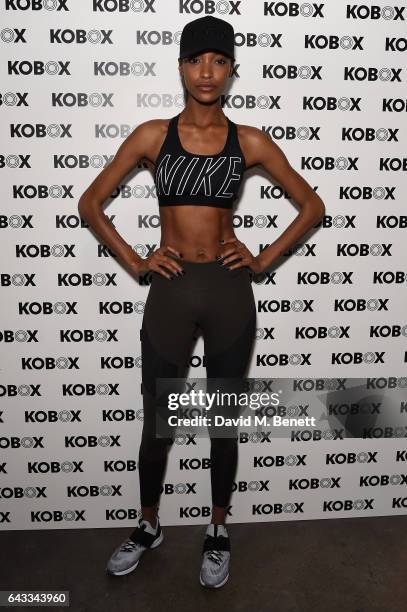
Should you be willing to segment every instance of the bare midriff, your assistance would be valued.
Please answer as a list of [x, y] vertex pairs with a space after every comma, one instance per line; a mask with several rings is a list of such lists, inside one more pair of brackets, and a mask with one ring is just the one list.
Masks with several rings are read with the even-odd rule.
[[231, 238], [236, 238], [232, 225], [233, 213], [231, 209], [222, 209], [209, 206], [191, 205], [184, 205], [180, 206], [160, 206], [161, 234], [160, 246], [168, 245], [182, 253], [183, 259], [194, 262], [205, 262], [215, 260], [217, 255], [221, 254], [222, 245], [219, 240]]

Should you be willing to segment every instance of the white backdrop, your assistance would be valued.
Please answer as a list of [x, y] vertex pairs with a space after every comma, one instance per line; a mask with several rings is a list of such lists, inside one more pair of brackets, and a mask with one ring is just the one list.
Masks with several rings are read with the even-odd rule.
[[[3, 0], [1, 7], [1, 237], [1, 304], [0, 523], [2, 529], [76, 528], [133, 525], [140, 512], [137, 461], [142, 424], [140, 330], [149, 283], [148, 274], [138, 283], [95, 238], [77, 213], [78, 198], [134, 128], [146, 119], [171, 117], [182, 110], [185, 101], [177, 67], [180, 34], [184, 24], [207, 13], [226, 19], [235, 27], [236, 71], [222, 100], [223, 112], [235, 122], [268, 130], [296, 170], [315, 188], [327, 206], [323, 223], [266, 273], [252, 279], [258, 311], [257, 338], [248, 376], [304, 379], [369, 377], [383, 388], [404, 388], [407, 356], [405, 312], [406, 200], [406, 4], [325, 2], [315, 3], [244, 1], [221, 2], [85, 0]], [[256, 439], [239, 445], [239, 466], [227, 521], [244, 522], [400, 514], [406, 505], [404, 404], [400, 404], [394, 428], [379, 428], [372, 439], [328, 439], [291, 442], [288, 436], [264, 445]], [[192, 447], [180, 438], [171, 450], [159, 511], [163, 525], [206, 523], [210, 514], [209, 441], [205, 438]], [[247, 171], [234, 216], [235, 233], [255, 254], [278, 237], [298, 213], [289, 195], [260, 167]], [[160, 226], [151, 168], [142, 161], [106, 204], [105, 211], [123, 236], [142, 257], [159, 245]], [[200, 337], [191, 356], [189, 376], [204, 377], [203, 343]], [[292, 479], [303, 479], [301, 490], [289, 488]], [[340, 486], [331, 491], [324, 490], [340, 476]]]

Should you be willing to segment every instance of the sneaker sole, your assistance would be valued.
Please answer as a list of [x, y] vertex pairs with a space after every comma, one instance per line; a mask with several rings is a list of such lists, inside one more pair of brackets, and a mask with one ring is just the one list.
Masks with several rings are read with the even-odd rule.
[[[140, 561], [140, 557], [136, 563], [125, 570], [119, 571], [113, 571], [106, 567], [106, 571], [109, 575], [116, 576], [121, 576], [126, 575], [130, 573], [135, 570], [138, 565]], [[158, 539], [148, 548], [145, 550], [150, 550], [155, 548], [159, 546], [162, 542], [164, 538], [163, 536], [163, 532], [162, 530]]]
[[226, 577], [223, 580], [223, 581], [216, 585], [209, 585], [205, 583], [202, 579], [202, 577], [200, 574], [200, 584], [205, 587], [210, 588], [219, 588], [223, 586], [227, 581], [229, 577], [229, 572]]

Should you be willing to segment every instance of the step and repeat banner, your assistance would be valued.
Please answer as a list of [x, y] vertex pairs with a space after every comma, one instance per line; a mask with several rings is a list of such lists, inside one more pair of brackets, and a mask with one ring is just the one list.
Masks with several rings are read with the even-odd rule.
[[[326, 398], [318, 426], [280, 429], [278, 435], [240, 428], [238, 468], [227, 522], [322, 519], [405, 514], [407, 506], [406, 377], [406, 138], [406, 2], [292, 2], [188, 0], [0, 0], [1, 203], [0, 524], [3, 530], [134, 526], [139, 514], [138, 452], [143, 422], [140, 329], [152, 275], [132, 277], [78, 215], [78, 200], [91, 181], [110, 163], [123, 140], [144, 120], [173, 117], [186, 105], [177, 62], [181, 30], [188, 21], [209, 14], [228, 20], [235, 29], [236, 65], [220, 105], [231, 120], [263, 129], [281, 147], [291, 164], [323, 199], [327, 211], [321, 222], [266, 272], [251, 279], [257, 307], [256, 340], [247, 376], [253, 379], [290, 379], [294, 389], [309, 390]], [[160, 517], [163, 525], [208, 523], [211, 509], [209, 439], [178, 435], [171, 449], [160, 505]], [[299, 213], [299, 205], [260, 165], [247, 171], [232, 219], [236, 234], [255, 255], [276, 239]], [[160, 219], [150, 162], [142, 159], [105, 203], [104, 212], [139, 256], [146, 257], [160, 244]], [[198, 336], [189, 363], [189, 377], [206, 378], [203, 338]], [[311, 413], [294, 392], [279, 414], [294, 417]], [[357, 392], [340, 394], [352, 380], [358, 379]]]

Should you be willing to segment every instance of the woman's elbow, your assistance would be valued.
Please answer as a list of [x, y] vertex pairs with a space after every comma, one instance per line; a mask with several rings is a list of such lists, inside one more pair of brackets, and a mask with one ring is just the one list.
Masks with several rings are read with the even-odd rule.
[[321, 221], [324, 216], [326, 212], [326, 208], [324, 203], [322, 199], [318, 196], [317, 197], [316, 195], [317, 199], [313, 206], [314, 213], [316, 218], [317, 222]]
[[321, 204], [319, 214], [319, 220], [322, 220], [326, 213], [326, 209], [325, 205], [321, 200]]
[[78, 202], [78, 206], [77, 206], [79, 214], [82, 219], [85, 219], [86, 212], [87, 206], [85, 198], [82, 195]]
[[79, 199], [78, 204], [78, 210], [79, 214], [85, 221], [94, 215], [97, 208], [97, 206], [84, 192]]

